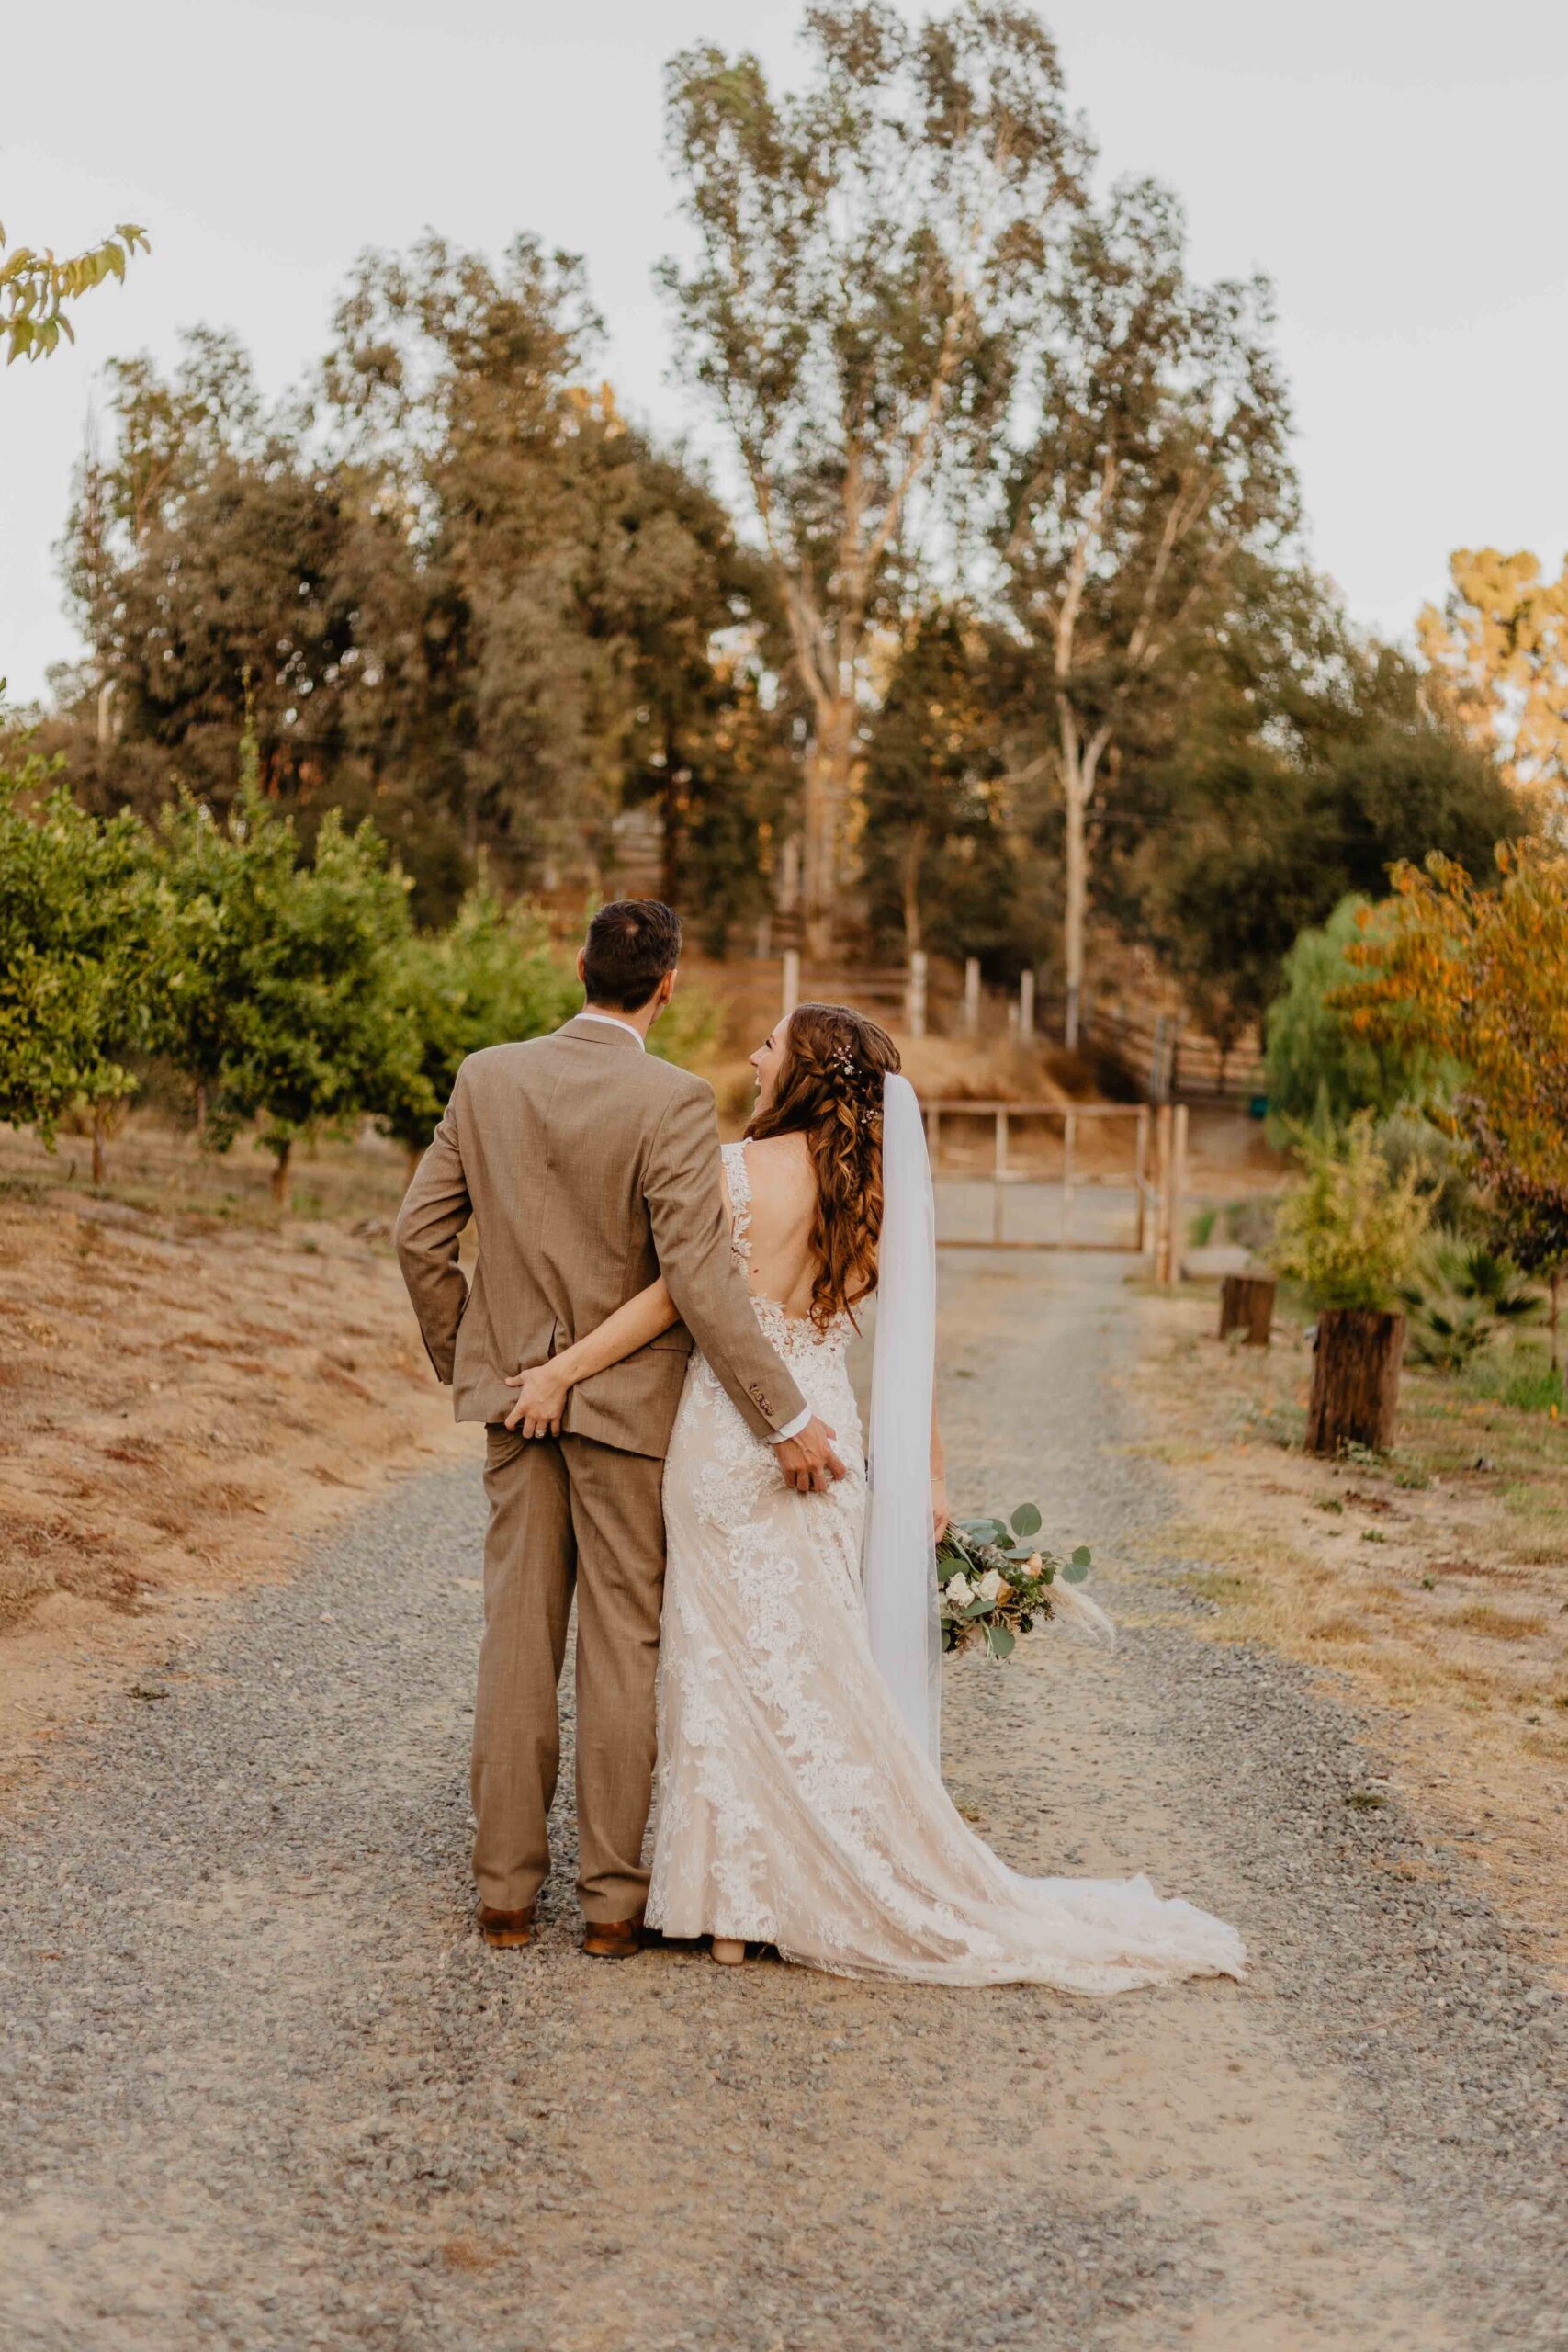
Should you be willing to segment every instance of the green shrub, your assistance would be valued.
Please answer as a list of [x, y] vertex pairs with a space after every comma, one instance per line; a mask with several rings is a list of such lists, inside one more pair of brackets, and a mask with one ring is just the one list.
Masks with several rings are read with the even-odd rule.
[[79, 808], [45, 762], [28, 757], [17, 771], [0, 768], [0, 1119], [34, 1128], [49, 1147], [65, 1115], [85, 1108], [94, 1136], [95, 1179], [100, 1177], [103, 1124], [111, 1108], [135, 1090], [132, 1062], [151, 1043], [165, 946], [164, 906], [144, 828], [129, 813], [101, 820]]
[[1270, 1255], [1278, 1273], [1301, 1284], [1316, 1309], [1356, 1308], [1386, 1311], [1398, 1306], [1414, 1275], [1429, 1214], [1411, 1172], [1394, 1180], [1379, 1148], [1371, 1114], [1361, 1113], [1339, 1135], [1305, 1135], [1299, 1145], [1304, 1172], [1280, 1202]]
[[1363, 937], [1362, 917], [1375, 929], [1379, 913], [1364, 897], [1343, 899], [1325, 926], [1302, 931], [1284, 961], [1282, 991], [1266, 1013], [1266, 1061], [1270, 1136], [1284, 1141], [1301, 1124], [1337, 1129], [1363, 1109], [1385, 1114], [1402, 1103], [1450, 1089], [1454, 1073], [1426, 1048], [1396, 1034], [1380, 1041], [1356, 1032], [1348, 1015], [1328, 1002], [1331, 993], [1362, 978], [1361, 968], [1348, 960], [1345, 950]]
[[412, 1152], [423, 1149], [451, 1092], [458, 1068], [468, 1055], [492, 1046], [536, 1036], [561, 1024], [580, 1005], [581, 987], [569, 963], [551, 952], [541, 920], [525, 908], [506, 909], [491, 890], [482, 886], [468, 892], [447, 931], [415, 934], [407, 942], [392, 986], [397, 1003], [419, 1040], [419, 1060], [404, 1072], [391, 1071], [369, 1105], [385, 1131]]
[[697, 1066], [712, 1051], [720, 1032], [720, 1015], [717, 1002], [702, 984], [682, 981], [669, 1005], [651, 1028], [648, 1041], [649, 1050], [661, 1058], [685, 1068]]
[[207, 1139], [223, 1148], [246, 1120], [262, 1119], [261, 1143], [276, 1159], [275, 1194], [285, 1201], [291, 1148], [302, 1132], [341, 1126], [389, 1098], [403, 1099], [417, 1083], [421, 1039], [395, 989], [410, 935], [406, 881], [368, 820], [350, 833], [330, 809], [307, 855], [293, 827], [249, 780], [222, 822], [188, 798], [164, 815], [160, 859], [173, 909], [163, 1041], [171, 1059], [193, 1080]]

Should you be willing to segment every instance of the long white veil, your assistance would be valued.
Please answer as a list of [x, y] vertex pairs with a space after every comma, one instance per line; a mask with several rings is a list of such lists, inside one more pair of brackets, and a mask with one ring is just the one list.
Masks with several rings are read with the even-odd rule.
[[930, 1473], [930, 1438], [935, 1349], [936, 1301], [935, 1214], [930, 1165], [919, 1101], [908, 1080], [890, 1073], [884, 1082], [883, 1157], [884, 1209], [880, 1240], [870, 1432], [870, 1498], [863, 1571], [873, 1657], [913, 1736], [935, 1764], [940, 1762], [941, 1635]]

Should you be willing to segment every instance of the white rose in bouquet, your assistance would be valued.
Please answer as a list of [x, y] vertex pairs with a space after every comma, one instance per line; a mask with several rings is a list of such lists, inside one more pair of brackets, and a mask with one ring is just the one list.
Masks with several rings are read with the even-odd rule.
[[989, 1604], [996, 1604], [1003, 1590], [1003, 1578], [998, 1571], [992, 1567], [981, 1577], [977, 1589], [979, 1597]]
[[968, 1607], [976, 1598], [974, 1590], [965, 1576], [961, 1572], [948, 1580], [944, 1588], [944, 1597], [955, 1605], [961, 1607]]

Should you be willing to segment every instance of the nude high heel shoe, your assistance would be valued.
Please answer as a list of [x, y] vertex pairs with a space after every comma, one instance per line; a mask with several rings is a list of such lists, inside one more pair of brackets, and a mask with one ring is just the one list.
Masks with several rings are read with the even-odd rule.
[[715, 1936], [711, 1941], [711, 1953], [715, 1962], [725, 1966], [736, 1966], [745, 1963], [747, 1950], [744, 1941]]

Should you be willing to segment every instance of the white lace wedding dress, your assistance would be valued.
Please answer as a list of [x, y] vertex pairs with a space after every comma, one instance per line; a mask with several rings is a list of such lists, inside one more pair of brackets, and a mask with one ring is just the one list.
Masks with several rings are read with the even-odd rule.
[[[839, 1973], [968, 1985], [1029, 1981], [1095, 1996], [1201, 1974], [1241, 1974], [1246, 1956], [1237, 1931], [1181, 1900], [1161, 1900], [1147, 1880], [1031, 1879], [1008, 1869], [964, 1823], [928, 1758], [909, 1736], [871, 1657], [859, 1577], [866, 1496], [858, 1414], [847, 1371], [848, 1317], [823, 1334], [759, 1297], [758, 1317], [815, 1411], [834, 1427], [849, 1474], [825, 1495], [801, 1496], [783, 1485], [771, 1448], [753, 1436], [703, 1358], [694, 1355], [666, 1465], [667, 1569], [659, 1681], [659, 1807], [647, 1919], [674, 1937], [718, 1936], [773, 1943], [785, 1958]], [[750, 1193], [742, 1146], [725, 1150], [737, 1253], [746, 1258]]]

